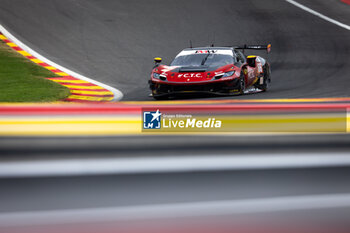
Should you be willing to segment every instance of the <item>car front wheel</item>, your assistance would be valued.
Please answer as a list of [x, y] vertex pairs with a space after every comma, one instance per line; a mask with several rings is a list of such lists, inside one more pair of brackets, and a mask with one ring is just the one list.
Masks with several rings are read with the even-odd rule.
[[239, 92], [242, 96], [244, 93], [246, 84], [245, 86], [245, 76], [242, 70], [240, 77], [239, 83], [239, 87], [238, 90], [239, 88]]

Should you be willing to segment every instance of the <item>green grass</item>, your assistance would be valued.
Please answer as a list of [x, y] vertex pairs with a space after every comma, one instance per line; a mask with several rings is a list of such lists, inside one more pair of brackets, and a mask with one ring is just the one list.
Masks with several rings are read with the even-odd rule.
[[56, 75], [48, 70], [32, 62], [6, 45], [3, 41], [0, 41], [0, 102], [50, 102], [60, 100], [69, 96], [69, 89], [59, 84], [49, 80], [43, 79], [46, 77], [55, 77]]

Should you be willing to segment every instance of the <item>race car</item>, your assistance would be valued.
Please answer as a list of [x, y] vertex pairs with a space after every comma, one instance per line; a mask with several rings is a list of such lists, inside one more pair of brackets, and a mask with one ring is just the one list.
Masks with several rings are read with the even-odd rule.
[[244, 94], [245, 90], [251, 88], [255, 88], [261, 91], [267, 91], [271, 80], [270, 64], [262, 57], [253, 55], [247, 56], [243, 55], [245, 50], [265, 50], [269, 53], [271, 49], [271, 44], [265, 45], [252, 45], [221, 47], [209, 47], [189, 48], [185, 49], [178, 54], [169, 66], [161, 64], [162, 59], [158, 57], [154, 58], [155, 64], [151, 73], [149, 84], [152, 94], [155, 99], [166, 99], [169, 97], [187, 93], [208, 93], [218, 95], [237, 95]]

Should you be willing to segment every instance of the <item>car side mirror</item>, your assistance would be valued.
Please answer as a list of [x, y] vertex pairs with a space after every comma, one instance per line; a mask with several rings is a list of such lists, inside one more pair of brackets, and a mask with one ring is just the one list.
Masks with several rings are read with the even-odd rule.
[[256, 65], [256, 56], [254, 55], [250, 55], [252, 56], [247, 56], [247, 62], [250, 67], [255, 67]]
[[161, 63], [162, 62], [162, 58], [158, 57], [155, 57], [154, 59], [155, 65], [157, 65]]

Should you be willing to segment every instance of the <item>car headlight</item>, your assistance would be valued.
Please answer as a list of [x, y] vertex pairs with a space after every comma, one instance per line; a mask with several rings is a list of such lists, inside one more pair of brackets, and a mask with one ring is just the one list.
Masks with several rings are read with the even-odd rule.
[[168, 80], [167, 79], [166, 75], [157, 73], [153, 73], [153, 78], [158, 79], [164, 81]]
[[229, 77], [234, 75], [235, 71], [232, 71], [224, 73], [223, 77]]
[[228, 72], [223, 73], [219, 74], [218, 74], [215, 76], [214, 76], [213, 80], [217, 80], [225, 77], [230, 77], [234, 75], [235, 71], [230, 71]]
[[159, 79], [160, 75], [161, 74], [156, 73], [153, 73], [153, 78], [158, 79]]

